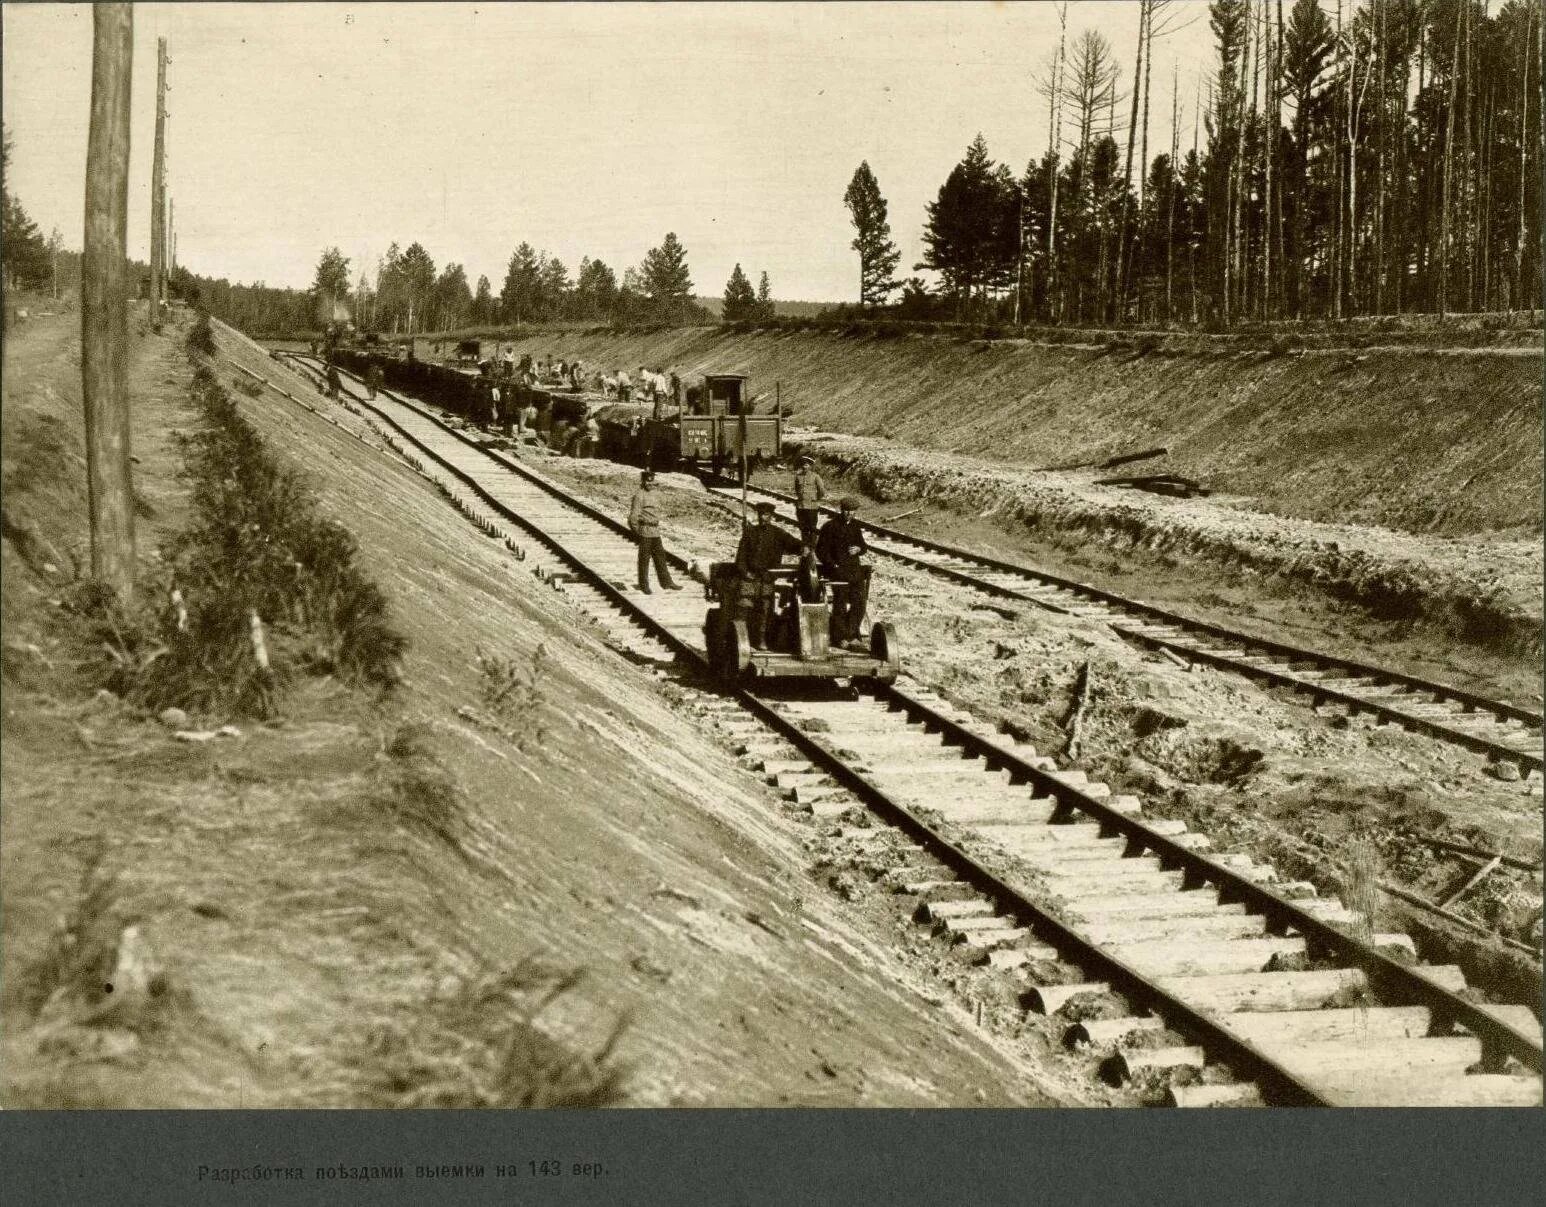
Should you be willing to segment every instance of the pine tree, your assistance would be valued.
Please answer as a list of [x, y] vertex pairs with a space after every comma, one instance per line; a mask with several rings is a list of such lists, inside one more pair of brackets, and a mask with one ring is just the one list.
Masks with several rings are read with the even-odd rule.
[[886, 202], [879, 190], [877, 180], [866, 160], [856, 170], [845, 192], [844, 203], [849, 211], [857, 234], [850, 246], [860, 254], [860, 306], [883, 305], [891, 293], [900, 287], [893, 274], [901, 254], [891, 240]]
[[760, 321], [771, 321], [775, 316], [775, 305], [771, 295], [770, 281], [767, 273], [764, 269], [761, 273], [757, 293], [757, 311], [756, 318]]
[[588, 258], [582, 259], [576, 285], [576, 302], [578, 317], [591, 318], [601, 318], [609, 316], [617, 303], [618, 291], [617, 279], [612, 269], [600, 260], [593, 260]]
[[328, 325], [347, 315], [347, 307], [351, 296], [349, 262], [335, 246], [324, 249], [317, 265], [310, 293], [312, 300], [314, 321], [319, 325]]
[[749, 281], [742, 270], [741, 265], [737, 263], [728, 279], [723, 296], [722, 320], [728, 323], [751, 321], [756, 315], [757, 298]]
[[514, 251], [507, 266], [507, 271], [500, 298], [501, 313], [507, 321], [518, 323], [536, 321], [539, 300], [541, 267], [537, 253], [529, 243], [522, 241]]
[[447, 264], [438, 277], [433, 288], [433, 321], [435, 328], [443, 330], [454, 330], [462, 325], [471, 307], [472, 297], [466, 278], [465, 271], [461, 264]]
[[958, 313], [974, 294], [983, 295], [1008, 283], [1016, 263], [1019, 196], [1011, 173], [991, 163], [983, 136], [979, 133], [927, 209], [928, 219], [923, 234], [925, 257], [919, 267], [938, 271], [948, 291], [956, 297]]
[[640, 266], [641, 281], [644, 293], [649, 298], [656, 317], [664, 321], [675, 321], [683, 317], [691, 304], [692, 284], [686, 260], [687, 253], [674, 232], [668, 232], [659, 246], [647, 252]]
[[495, 307], [491, 291], [491, 284], [487, 275], [480, 275], [472, 301], [470, 313], [472, 321], [477, 324], [484, 324], [493, 321], [495, 314]]
[[0, 136], [0, 207], [3, 211], [3, 227], [0, 231], [0, 251], [3, 255], [3, 274], [6, 287], [17, 286], [29, 288], [42, 286], [51, 276], [51, 260], [44, 237], [19, 201], [12, 196], [5, 183], [8, 179], [7, 169], [12, 147], [10, 134], [7, 129]]

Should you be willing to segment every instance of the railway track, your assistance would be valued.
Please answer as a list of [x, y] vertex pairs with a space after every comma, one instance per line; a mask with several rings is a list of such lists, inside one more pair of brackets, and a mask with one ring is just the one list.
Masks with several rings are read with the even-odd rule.
[[[1223, 669], [1309, 696], [1314, 706], [1341, 705], [1351, 715], [1362, 713], [1515, 765], [1525, 772], [1543, 770], [1543, 714], [1413, 675], [1246, 634], [1137, 601], [1051, 573], [1003, 562], [861, 520], [874, 552], [989, 594], [1105, 623], [1124, 636], [1150, 649], [1167, 651], [1178, 658]], [[765, 488], [748, 486], [749, 493], [776, 502], [778, 517], [792, 528], [796, 524], [792, 496]], [[740, 486], [709, 480], [707, 488], [722, 499], [739, 501]]]
[[[689, 688], [697, 710], [796, 804], [822, 818], [845, 819], [861, 808], [883, 824], [843, 827], [844, 838], [877, 856], [890, 887], [917, 898], [917, 917], [1017, 982], [1027, 1007], [1068, 1019], [1069, 1040], [1109, 1051], [1109, 1068], [1132, 1079], [1164, 1085], [1176, 1105], [1538, 1105], [1541, 1101], [1541, 1029], [1529, 1007], [1476, 1004], [1458, 967], [1420, 965], [1407, 935], [1357, 935], [1363, 920], [1306, 885], [1277, 884], [1273, 871], [1242, 856], [1211, 857], [1206, 836], [1188, 833], [1183, 823], [1145, 817], [1142, 805], [985, 727], [920, 686], [909, 683], [783, 700]], [[370, 402], [351, 378], [345, 401], [489, 536], [500, 538], [635, 650], [701, 670], [703, 601], [690, 591], [642, 596], [626, 588], [636, 550], [623, 524], [507, 454], [479, 443], [391, 391]]]

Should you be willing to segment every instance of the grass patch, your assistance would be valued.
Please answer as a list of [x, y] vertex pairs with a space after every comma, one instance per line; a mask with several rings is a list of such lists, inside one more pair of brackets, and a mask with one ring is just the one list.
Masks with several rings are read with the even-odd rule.
[[[196, 433], [179, 437], [193, 520], [170, 543], [160, 581], [144, 584], [143, 600], [169, 600], [174, 589], [181, 593], [186, 611], [145, 602], [127, 609], [101, 588], [83, 583], [68, 603], [79, 617], [101, 681], [115, 692], [155, 711], [172, 705], [190, 711], [267, 717], [276, 713], [284, 688], [299, 675], [335, 675], [352, 684], [384, 691], [396, 684], [407, 641], [391, 624], [385, 595], [359, 566], [357, 542], [344, 526], [319, 514], [313, 496], [299, 475], [275, 461], [207, 364], [196, 359], [190, 392], [203, 421]], [[188, 348], [202, 347], [209, 323], [203, 319], [188, 336]]]
[[185, 347], [190, 356], [215, 357], [219, 351], [208, 314], [201, 312], [196, 322], [190, 329], [185, 339]]
[[466, 852], [461, 837], [464, 822], [462, 793], [453, 775], [434, 754], [432, 725], [414, 720], [400, 726], [385, 747], [387, 761], [376, 791], [370, 795], [369, 804], [406, 829], [426, 835], [465, 857]]
[[594, 1053], [577, 1054], [542, 1033], [535, 1024], [541, 1014], [572, 991], [583, 979], [583, 970], [551, 968], [529, 960], [504, 970], [488, 971], [455, 983], [428, 1001], [424, 1010], [409, 1023], [377, 1026], [367, 1040], [372, 1053], [372, 1073], [357, 1105], [369, 1107], [440, 1108], [593, 1108], [616, 1104], [622, 1099], [624, 1071], [614, 1058], [616, 1046], [627, 1027], [627, 1019], [619, 1022]]
[[1372, 940], [1381, 899], [1378, 884], [1382, 871], [1383, 863], [1378, 847], [1367, 838], [1359, 838], [1350, 843], [1343, 860], [1339, 886], [1342, 904], [1359, 916], [1354, 928], [1360, 938], [1367, 943]]
[[530, 658], [524, 665], [513, 659], [476, 650], [475, 655], [481, 679], [481, 693], [484, 706], [523, 753], [533, 746], [540, 746], [546, 733], [544, 718], [544, 685], [548, 668], [547, 644], [541, 643], [534, 649]]

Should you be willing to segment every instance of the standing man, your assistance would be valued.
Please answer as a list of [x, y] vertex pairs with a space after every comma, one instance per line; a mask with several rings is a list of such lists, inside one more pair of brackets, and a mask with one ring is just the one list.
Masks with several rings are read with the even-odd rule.
[[382, 384], [383, 374], [379, 363], [373, 360], [367, 370], [366, 381], [369, 399], [374, 400]]
[[747, 608], [748, 635], [753, 649], [765, 649], [768, 627], [773, 601], [772, 571], [780, 566], [784, 555], [799, 553], [800, 541], [772, 523], [775, 506], [770, 500], [756, 503], [757, 523], [744, 529], [736, 556], [736, 564], [741, 576], [741, 601]]
[[673, 367], [669, 380], [672, 403], [680, 415], [683, 403], [682, 380]]
[[618, 401], [625, 403], [629, 402], [631, 397], [631, 381], [625, 370], [619, 369], [616, 374]]
[[601, 432], [597, 418], [593, 413], [587, 417], [585, 424], [585, 457], [595, 458], [598, 454]]
[[638, 587], [642, 593], [651, 593], [648, 575], [649, 566], [652, 560], [662, 587], [667, 590], [680, 590], [680, 585], [674, 582], [664, 552], [660, 532], [660, 514], [657, 497], [653, 488], [655, 477], [653, 471], [646, 470], [641, 473], [640, 486], [631, 503], [628, 523], [639, 542], [637, 559]]
[[339, 397], [341, 381], [337, 366], [333, 360], [330, 352], [328, 358], [326, 376], [328, 397], [336, 401]]
[[800, 456], [794, 481], [796, 500], [796, 514], [803, 544], [810, 547], [815, 546], [819, 521], [819, 505], [825, 496], [824, 483], [814, 469], [813, 459], [808, 456]]
[[862, 529], [853, 516], [858, 504], [851, 498], [844, 498], [840, 504], [840, 514], [827, 521], [817, 539], [816, 552], [823, 568], [823, 574], [829, 581], [845, 584], [835, 595], [833, 610], [833, 639], [838, 644], [859, 642], [859, 628], [866, 611], [871, 568], [863, 559], [868, 550]]

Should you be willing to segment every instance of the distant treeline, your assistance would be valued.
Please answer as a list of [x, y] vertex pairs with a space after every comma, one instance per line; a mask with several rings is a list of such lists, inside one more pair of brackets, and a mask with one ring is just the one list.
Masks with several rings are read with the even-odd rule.
[[1185, 151], [1178, 81], [1172, 80], [1170, 147], [1147, 160], [1154, 41], [1196, 10], [1164, 0], [1142, 0], [1133, 86], [1124, 94], [1110, 45], [1098, 31], [1063, 37], [1039, 81], [1050, 117], [1049, 149], [1020, 175], [991, 160], [979, 135], [928, 207], [922, 268], [938, 274], [938, 287], [892, 278], [896, 257], [879, 191], [867, 164], [858, 169], [845, 200], [853, 214], [865, 288], [859, 301], [909, 317], [1118, 324], [1167, 321], [1225, 326], [1245, 320], [1533, 308], [1541, 305], [1542, 56], [1546, 53], [1539, 0], [1509, 0], [1495, 9], [1480, 0], [1380, 0], [1336, 6], [1334, 19], [1317, 0], [1260, 0], [1214, 0], [1206, 7], [1217, 53], [1215, 72]]

